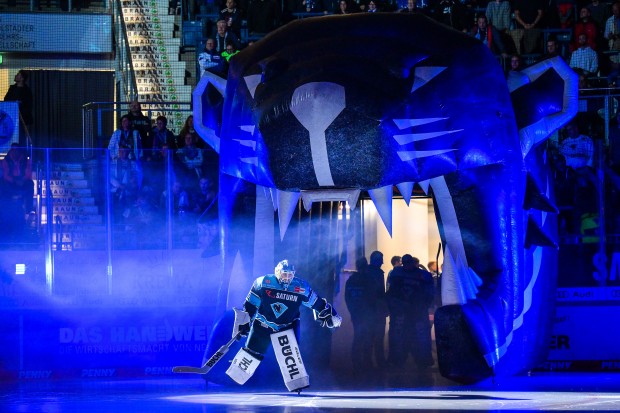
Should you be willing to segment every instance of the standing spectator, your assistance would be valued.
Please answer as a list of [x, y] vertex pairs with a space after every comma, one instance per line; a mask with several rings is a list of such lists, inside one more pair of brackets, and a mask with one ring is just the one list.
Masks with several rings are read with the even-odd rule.
[[224, 60], [215, 48], [215, 39], [211, 38], [207, 38], [205, 45], [205, 51], [199, 54], [198, 61], [200, 67], [200, 71], [201, 77], [208, 71], [219, 74], [223, 71], [224, 67]]
[[402, 260], [401, 256], [393, 256], [390, 261], [393, 268], [392, 269], [388, 274], [388, 279], [390, 275], [395, 268], [398, 267], [402, 266]]
[[425, 368], [433, 365], [431, 327], [429, 316], [429, 308], [433, 302], [434, 292], [432, 275], [428, 272], [419, 268], [419, 263], [409, 253], [402, 256], [403, 267], [396, 267], [388, 279], [387, 298], [390, 310], [389, 355], [390, 364], [395, 367], [401, 367], [405, 365], [409, 354], [413, 356], [414, 361], [419, 368]]
[[168, 145], [169, 148], [173, 150], [183, 146], [178, 144], [173, 133], [167, 129], [167, 124], [168, 122], [166, 116], [161, 115], [156, 118], [156, 124], [151, 133], [149, 142], [145, 143], [145, 147], [149, 152], [149, 156], [153, 156], [154, 152], [159, 152], [164, 144]]
[[130, 158], [131, 149], [126, 144], [119, 144], [118, 156], [111, 164], [109, 181], [114, 199], [114, 207], [117, 218], [125, 214], [128, 209], [135, 203], [141, 185], [142, 177], [142, 172], [140, 168], [140, 164], [134, 159]]
[[547, 27], [552, 28], [569, 29], [575, 24], [576, 5], [574, 0], [557, 0], [557, 5], [554, 6], [555, 1], [549, 3], [550, 7], [546, 10], [550, 15], [546, 17], [547, 23]]
[[370, 262], [368, 268], [368, 275], [372, 284], [373, 291], [370, 305], [373, 309], [372, 338], [371, 342], [372, 350], [377, 368], [384, 368], [386, 363], [385, 356], [384, 342], [386, 322], [386, 318], [388, 314], [385, 298], [385, 280], [384, 271], [380, 269], [383, 264], [383, 254], [379, 251], [373, 251], [370, 256]]
[[280, 3], [273, 0], [251, 0], [249, 4], [248, 17], [248, 28], [250, 33], [257, 34], [257, 33], [264, 34], [268, 33], [276, 27], [276, 23], [280, 17]]
[[232, 31], [237, 37], [241, 37], [241, 14], [239, 9], [237, 9], [235, 0], [226, 0], [226, 8], [222, 9], [219, 14], [219, 19], [225, 21], [227, 26], [227, 31]]
[[368, 262], [365, 257], [361, 257], [356, 262], [356, 271], [348, 279], [345, 285], [345, 302], [350, 314], [354, 332], [353, 340], [351, 350], [351, 360], [353, 365], [353, 369], [356, 374], [367, 374], [372, 373], [372, 369], [368, 369], [368, 361], [372, 360], [372, 333], [374, 320], [372, 308], [369, 304], [374, 300], [373, 293], [373, 287], [368, 270]]
[[500, 35], [499, 31], [489, 24], [486, 15], [479, 15], [476, 20], [476, 24], [471, 31], [472, 36], [480, 40], [483, 44], [487, 45], [494, 55], [501, 55], [503, 59], [508, 57], [507, 53]]
[[[616, 53], [610, 56], [611, 66], [611, 72], [617, 72], [620, 68], [620, 46], [620, 2], [615, 2], [612, 6], [612, 16], [607, 19], [603, 36], [608, 42], [608, 46], [609, 50]], [[615, 84], [615, 77], [613, 83]]]
[[570, 50], [573, 51], [580, 47], [578, 39], [581, 34], [585, 34], [587, 37], [587, 43], [590, 48], [594, 50], [598, 50], [598, 35], [599, 29], [596, 24], [592, 19], [588, 8], [582, 7], [580, 10], [580, 17], [573, 27], [573, 34], [575, 41]]
[[591, 17], [595, 24], [596, 24], [599, 31], [599, 35], [602, 35], [604, 30], [607, 19], [611, 16], [611, 11], [608, 2], [601, 3], [600, 0], [593, 0], [586, 6], [590, 12]]
[[489, 23], [493, 26], [498, 30], [505, 33], [509, 30], [511, 21], [511, 9], [510, 4], [508, 0], [494, 0], [487, 3], [486, 13], [485, 13]]
[[115, 131], [111, 137], [108, 147], [110, 158], [114, 160], [119, 157], [119, 148], [121, 145], [129, 148], [128, 158], [134, 160], [140, 159], [142, 154], [142, 147], [139, 132], [133, 129], [128, 115], [123, 115], [121, 118], [121, 127]]
[[25, 213], [30, 213], [33, 209], [34, 185], [32, 178], [32, 164], [25, 151], [18, 143], [12, 143], [8, 152], [1, 162], [2, 178], [2, 195], [7, 195], [11, 197], [20, 197]]
[[514, 15], [517, 25], [517, 29], [510, 31], [518, 54], [530, 54], [538, 52], [541, 48], [540, 44], [543, 12], [544, 5], [541, 0], [515, 0], [513, 5]]
[[130, 102], [128, 115], [129, 121], [130, 119], [132, 129], [137, 130], [140, 136], [141, 142], [146, 142], [148, 139], [148, 135], [152, 127], [151, 121], [148, 117], [143, 114], [140, 102], [136, 100]]
[[19, 70], [14, 77], [14, 84], [10, 86], [4, 98], [4, 101], [15, 101], [19, 102], [19, 113], [21, 120], [19, 128], [20, 145], [25, 147], [27, 142], [26, 137], [30, 134], [29, 130], [33, 123], [33, 96], [30, 88], [27, 84], [29, 75], [27, 71], [23, 70]]
[[598, 71], [598, 58], [597, 54], [588, 44], [587, 35], [583, 33], [579, 35], [578, 42], [578, 48], [572, 53], [569, 65], [577, 72], [582, 71], [583, 74], [587, 76], [596, 75]]
[[435, 12], [435, 19], [444, 24], [452, 27], [460, 31], [468, 30], [471, 26], [471, 21], [474, 19], [472, 15], [470, 19], [470, 14], [466, 4], [461, 3], [459, 0], [438, 0]]

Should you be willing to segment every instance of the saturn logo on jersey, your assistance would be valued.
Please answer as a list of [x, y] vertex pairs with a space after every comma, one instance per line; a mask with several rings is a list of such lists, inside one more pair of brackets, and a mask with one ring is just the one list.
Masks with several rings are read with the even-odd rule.
[[271, 305], [272, 311], [273, 311], [277, 318], [279, 318], [288, 308], [287, 306], [281, 303], [274, 303], [272, 304]]
[[285, 300], [290, 301], [297, 302], [299, 297], [296, 295], [277, 292], [275, 292], [271, 290], [265, 290], [268, 297], [275, 299]]

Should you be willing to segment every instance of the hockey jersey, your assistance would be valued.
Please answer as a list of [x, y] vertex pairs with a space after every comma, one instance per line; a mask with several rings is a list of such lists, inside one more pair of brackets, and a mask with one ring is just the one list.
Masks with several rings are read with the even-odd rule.
[[264, 325], [276, 331], [287, 329], [300, 317], [300, 307], [303, 305], [319, 312], [325, 308], [327, 302], [318, 296], [304, 280], [296, 277], [286, 287], [280, 283], [274, 274], [269, 274], [256, 279], [245, 301], [244, 308], [250, 316]]

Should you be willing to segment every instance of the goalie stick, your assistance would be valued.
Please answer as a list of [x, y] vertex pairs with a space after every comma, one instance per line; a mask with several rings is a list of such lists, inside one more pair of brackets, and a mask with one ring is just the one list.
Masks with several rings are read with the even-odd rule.
[[202, 367], [183, 366], [179, 366], [173, 367], [172, 371], [175, 373], [186, 373], [207, 374], [228, 351], [230, 347], [235, 342], [241, 338], [241, 333], [238, 333], [229, 341], [218, 349], [205, 363]]

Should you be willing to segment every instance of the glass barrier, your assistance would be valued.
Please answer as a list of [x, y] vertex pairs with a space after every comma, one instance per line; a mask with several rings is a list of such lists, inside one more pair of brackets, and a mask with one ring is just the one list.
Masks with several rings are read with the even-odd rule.
[[[200, 258], [218, 256], [218, 155], [205, 145], [191, 144], [176, 150], [165, 147], [154, 152], [113, 144], [108, 150], [97, 147], [70, 149], [34, 149], [30, 156], [25, 150], [16, 156], [23, 179], [3, 183], [0, 246], [1, 250], [22, 250], [45, 255], [45, 266], [54, 266], [53, 255], [57, 252], [100, 251], [106, 274], [113, 273], [115, 252], [138, 251], [151, 259], [158, 254], [170, 256], [176, 251], [195, 251]], [[620, 188], [620, 126], [616, 90], [583, 90], [581, 109], [571, 126], [564, 127], [546, 142], [558, 211], [560, 269], [559, 285], [563, 287], [612, 285], [620, 282]], [[168, 270], [173, 273], [173, 265], [170, 261]]]
[[3, 229], [0, 233], [0, 248], [4, 251], [30, 251], [37, 258], [30, 268], [38, 267], [52, 277], [60, 255], [65, 263], [72, 260], [70, 253], [91, 252], [89, 262], [94, 267], [98, 266], [97, 272], [112, 274], [115, 254], [121, 251], [155, 251], [160, 255], [178, 250], [191, 250], [196, 257], [211, 257], [219, 254], [217, 238], [217, 158], [209, 155], [211, 151], [191, 145], [177, 151], [166, 149], [140, 155], [121, 144], [120, 147], [103, 150], [90, 159], [84, 159], [82, 149], [34, 149], [31, 156], [20, 148], [13, 148], [2, 162], [20, 173], [11, 182], [3, 181], [1, 217]]

